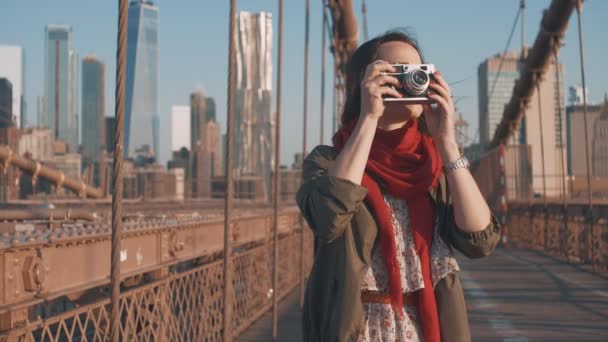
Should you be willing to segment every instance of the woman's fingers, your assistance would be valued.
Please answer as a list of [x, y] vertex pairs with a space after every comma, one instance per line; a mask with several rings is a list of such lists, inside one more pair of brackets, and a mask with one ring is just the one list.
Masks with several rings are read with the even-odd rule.
[[380, 97], [383, 95], [388, 95], [392, 96], [396, 98], [400, 98], [404, 96], [395, 89], [390, 87], [378, 87], [378, 90], [377, 90]]
[[449, 100], [451, 97], [451, 95], [449, 91], [440, 84], [435, 82], [431, 81], [429, 85], [429, 87], [433, 90], [438, 94], [442, 96], [444, 99]]
[[446, 99], [441, 96], [441, 95], [432, 93], [428, 95], [429, 98], [435, 102], [444, 109], [444, 111], [448, 112], [449, 110], [449, 105]]
[[444, 88], [451, 94], [449, 85], [447, 83], [443, 78], [441, 75], [442, 74], [438, 71], [433, 74], [433, 78]]
[[387, 62], [382, 60], [377, 60], [367, 66], [364, 78], [364, 81], [372, 79], [379, 75], [383, 72], [394, 72], [397, 70]]
[[381, 85], [391, 84], [398, 87], [401, 87], [401, 83], [396, 77], [388, 75], [378, 75], [373, 79], [369, 81], [379, 85], [383, 86]]

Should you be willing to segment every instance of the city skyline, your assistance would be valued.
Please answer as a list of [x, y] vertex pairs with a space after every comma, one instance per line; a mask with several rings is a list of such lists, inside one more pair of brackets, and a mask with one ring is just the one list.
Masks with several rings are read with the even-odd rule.
[[[399, 14], [412, 7], [404, 3], [391, 4], [393, 11], [386, 11], [382, 3], [368, 2], [368, 25], [371, 37], [392, 27], [410, 27], [419, 39], [426, 58], [436, 64], [452, 85], [454, 94], [458, 97], [457, 106], [471, 126], [469, 135], [474, 136], [477, 130], [477, 87], [474, 76], [478, 65], [485, 57], [502, 51], [513, 17], [504, 13], [515, 13], [520, 1], [498, 2], [489, 7], [481, 0], [469, 0], [464, 7], [447, 2], [442, 5], [421, 3], [416, 5], [418, 15], [405, 18]], [[218, 121], [225, 130], [226, 111], [227, 29], [227, 3], [211, 7], [187, 0], [178, 7], [160, 0], [164, 24], [159, 34], [162, 45], [160, 53], [163, 98], [160, 109], [160, 126], [170, 126], [170, 106], [176, 103], [187, 103], [190, 89], [200, 86], [216, 99]], [[114, 7], [105, 3], [82, 4], [73, 0], [58, 0], [51, 5], [26, 1], [7, 0], [0, 5], [1, 12], [8, 14], [0, 27], [11, 32], [0, 43], [22, 46], [28, 57], [26, 61], [26, 100], [31, 105], [27, 108], [31, 123], [36, 121], [36, 101], [41, 92], [40, 28], [51, 22], [63, 22], [71, 25], [76, 33], [74, 38], [76, 50], [96, 54], [107, 63], [106, 94], [114, 94], [115, 44], [115, 22], [106, 18], [115, 18]], [[301, 130], [303, 43], [303, 3], [291, 2], [285, 5], [286, 24], [284, 60], [296, 68], [284, 73], [284, 112], [281, 160], [291, 160], [293, 154], [301, 149]], [[608, 51], [605, 45], [599, 44], [602, 31], [593, 29], [604, 22], [601, 13], [608, 11], [608, 2], [586, 1], [583, 13], [583, 30], [585, 34], [585, 64], [589, 70], [587, 82], [590, 103], [599, 103], [608, 87], [608, 77], [604, 77], [603, 57]], [[309, 101], [309, 150], [318, 143], [319, 97], [318, 88], [320, 72], [320, 5], [313, 2], [311, 6], [311, 59]], [[538, 31], [538, 25], [542, 11], [550, 4], [548, 0], [527, 3], [525, 43], [531, 44]], [[578, 56], [575, 19], [574, 14], [565, 38], [566, 44], [560, 52], [560, 58], [564, 65], [578, 65]], [[264, 10], [276, 13], [276, 3], [261, 3], [251, 0], [239, 1], [239, 9], [254, 11]], [[170, 133], [161, 131], [160, 162], [170, 159]], [[464, 16], [492, 16], [492, 23], [463, 22], [457, 18]], [[573, 68], [565, 75], [565, 85], [580, 83], [579, 69]], [[106, 116], [113, 116], [114, 95], [106, 98]], [[326, 100], [326, 114], [331, 113], [331, 86], [327, 86]], [[188, 53], [172, 53], [180, 50], [181, 40], [188, 43]], [[354, 7], [360, 23], [360, 1], [355, 1]], [[445, 18], [436, 27], [433, 18], [437, 16]], [[326, 129], [325, 142], [329, 141], [331, 130]], [[519, 46], [519, 39], [515, 38], [510, 47]], [[327, 85], [331, 84], [331, 72], [327, 73]], [[330, 127], [330, 118], [326, 115], [326, 128]], [[331, 58], [328, 53], [328, 69], [331, 69]], [[445, 30], [454, 24], [457, 30]]]

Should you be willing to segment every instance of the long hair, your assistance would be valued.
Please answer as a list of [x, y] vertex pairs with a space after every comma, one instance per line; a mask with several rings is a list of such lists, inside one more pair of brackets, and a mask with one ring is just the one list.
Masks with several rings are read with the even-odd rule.
[[[403, 29], [395, 29], [389, 31], [366, 42], [359, 47], [353, 54], [347, 64], [346, 69], [346, 80], [345, 84], [346, 92], [346, 98], [341, 118], [342, 125], [345, 125], [358, 118], [361, 110], [361, 82], [365, 73], [367, 66], [377, 59], [377, 53], [380, 46], [385, 43], [396, 41], [405, 43], [413, 47], [417, 51], [420, 56], [422, 63], [425, 63], [422, 53], [417, 41]], [[423, 122], [421, 122], [421, 130], [426, 130]]]

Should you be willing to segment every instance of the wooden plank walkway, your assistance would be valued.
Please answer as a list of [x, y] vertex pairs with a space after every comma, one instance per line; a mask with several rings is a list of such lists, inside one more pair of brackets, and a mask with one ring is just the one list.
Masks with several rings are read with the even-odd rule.
[[[490, 257], [474, 260], [458, 257], [461, 268], [461, 279], [464, 287], [473, 341], [486, 342], [504, 341], [515, 342], [542, 341], [608, 341], [608, 279], [590, 272], [582, 267], [571, 265], [534, 251], [500, 248]], [[278, 341], [301, 341], [299, 297], [299, 288], [282, 301], [279, 308], [279, 328]], [[267, 313], [247, 330], [237, 341], [272, 341], [271, 314]]]

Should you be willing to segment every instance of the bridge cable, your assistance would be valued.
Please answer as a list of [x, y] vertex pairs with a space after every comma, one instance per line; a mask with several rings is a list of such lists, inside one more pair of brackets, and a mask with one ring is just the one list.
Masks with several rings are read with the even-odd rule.
[[323, 6], [322, 5], [323, 15], [322, 28], [321, 67], [321, 91], [320, 106], [321, 104], [320, 113], [320, 144], [322, 145], [324, 142], [324, 128], [325, 120], [324, 116], [325, 112], [325, 92], [326, 70], [326, 43], [327, 25], [326, 0], [322, 0]]
[[522, 8], [520, 7], [517, 12], [515, 17], [513, 23], [510, 33], [504, 48], [503, 53], [500, 60], [498, 70], [494, 78], [490, 93], [488, 97], [488, 107], [491, 98], [492, 98], [498, 79], [503, 67], [504, 61], [512, 39], [514, 34], [517, 23], [522, 12]]
[[367, 15], [367, 8], [365, 0], [363, 0], [362, 3], [362, 9], [361, 7], [362, 14], [363, 30], [364, 36], [364, 40], [367, 42], [369, 38], [368, 37]]
[[122, 179], [123, 145], [126, 73], [126, 63], [128, 12], [128, 0], [118, 0], [118, 23], [117, 44], [116, 63], [115, 116], [113, 170], [113, 176], [114, 192], [112, 198], [112, 223], [111, 246], [111, 267], [110, 276], [111, 298], [110, 327], [111, 341], [118, 342], [120, 333], [120, 309], [119, 305], [120, 289], [120, 263], [121, 241], [122, 205], [122, 194], [123, 188]]
[[[580, 60], [581, 80], [583, 91], [583, 113], [585, 132], [585, 150], [586, 162], [587, 184], [588, 206], [588, 217], [590, 228], [589, 236], [592, 241], [593, 236], [593, 228], [594, 224], [592, 196], [591, 177], [591, 170], [589, 150], [588, 115], [587, 109], [586, 84], [584, 63], [583, 46], [582, 21], [581, 16], [583, 1], [581, 0], [577, 0], [576, 5], [578, 30], [579, 52]], [[591, 260], [593, 271], [595, 271], [595, 264], [593, 261], [593, 257], [595, 253], [595, 247], [591, 240]]]
[[233, 135], [234, 117], [234, 106], [236, 77], [235, 64], [235, 47], [236, 41], [235, 32], [236, 6], [237, 8], [236, 0], [231, 0], [229, 11], [229, 51], [228, 78], [227, 119], [226, 148], [225, 155], [226, 171], [225, 175], [226, 191], [224, 201], [224, 240], [223, 271], [224, 275], [223, 298], [223, 341], [233, 341], [232, 333], [233, 295], [232, 283], [233, 279], [232, 254], [232, 213], [234, 192], [233, 175], [233, 149], [234, 139]]
[[560, 43], [561, 43], [559, 37], [554, 37], [553, 44], [553, 54], [555, 66], [555, 75], [557, 87], [558, 109], [559, 131], [560, 147], [559, 154], [560, 152], [560, 157], [562, 188], [562, 211], [563, 223], [560, 227], [561, 232], [559, 240], [560, 247], [560, 251], [566, 251], [565, 255], [568, 259], [567, 244], [568, 246], [568, 201], [566, 193], [567, 189], [566, 180], [566, 168], [563, 148], [564, 144], [563, 135], [563, 118], [562, 105], [560, 76], [559, 65], [558, 51]]
[[542, 78], [541, 74], [538, 71], [535, 75], [536, 90], [538, 101], [538, 110], [539, 116], [540, 134], [541, 156], [542, 183], [543, 185], [543, 203], [546, 207], [546, 179], [545, 162], [544, 135], [543, 116], [541, 96], [541, 90], [540, 85]]
[[[303, 170], [303, 162], [307, 152], [307, 120], [308, 113], [307, 109], [308, 95], [309, 49], [310, 17], [310, 0], [305, 0], [305, 45], [304, 68], [304, 80], [303, 103], [303, 139], [302, 141], [301, 170]], [[301, 242], [300, 259], [300, 307], [303, 307], [305, 290], [305, 264], [304, 260], [305, 248], [305, 221], [302, 215], [300, 215], [300, 226], [301, 230], [300, 235]]]
[[272, 280], [273, 296], [272, 311], [273, 341], [277, 341], [278, 329], [278, 311], [279, 281], [278, 277], [279, 239], [279, 231], [278, 216], [280, 193], [280, 144], [281, 122], [281, 106], [282, 84], [282, 59], [283, 37], [283, 0], [278, 0], [279, 8], [278, 36], [277, 67], [277, 83], [275, 138], [275, 159], [274, 163], [273, 188], [274, 192], [273, 196], [274, 206], [273, 214], [274, 236], [273, 278]]

